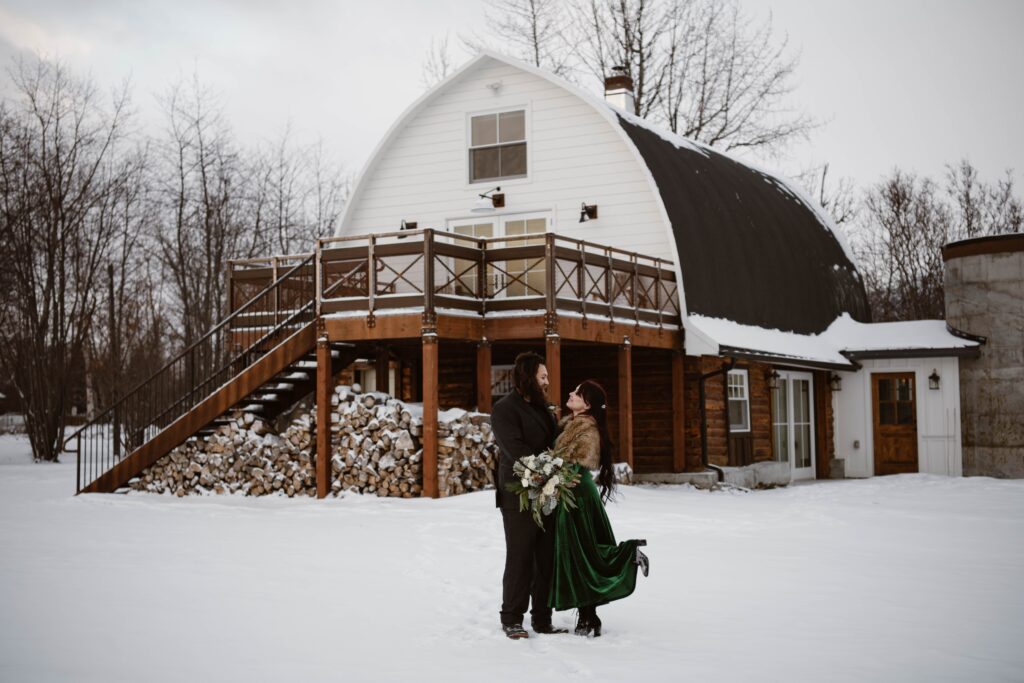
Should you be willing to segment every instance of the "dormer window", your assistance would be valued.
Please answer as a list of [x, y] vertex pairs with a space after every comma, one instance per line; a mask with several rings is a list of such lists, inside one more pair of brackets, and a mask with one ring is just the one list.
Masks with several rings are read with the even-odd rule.
[[469, 168], [470, 182], [478, 182], [523, 177], [527, 176], [525, 110], [516, 110], [504, 112], [472, 116], [469, 155]]

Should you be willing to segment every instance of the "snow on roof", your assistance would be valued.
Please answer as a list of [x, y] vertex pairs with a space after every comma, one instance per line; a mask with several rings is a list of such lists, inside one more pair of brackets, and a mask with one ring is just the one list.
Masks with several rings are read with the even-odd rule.
[[930, 320], [878, 323], [862, 323], [843, 313], [826, 331], [818, 335], [807, 335], [746, 325], [728, 320], [697, 315], [690, 315], [688, 323], [723, 347], [722, 355], [729, 355], [729, 349], [744, 350], [755, 353], [813, 363], [835, 365], [855, 369], [856, 365], [849, 359], [860, 351], [882, 356], [886, 352], [948, 352], [955, 356], [957, 350], [970, 350], [978, 347], [980, 342], [953, 335], [942, 320]]
[[838, 345], [844, 351], [851, 354], [860, 351], [888, 351], [966, 349], [979, 347], [979, 342], [954, 335], [949, 330], [945, 322], [941, 320], [927, 320], [875, 323], [864, 323], [853, 320], [849, 315], [845, 314], [833, 323], [822, 335]]

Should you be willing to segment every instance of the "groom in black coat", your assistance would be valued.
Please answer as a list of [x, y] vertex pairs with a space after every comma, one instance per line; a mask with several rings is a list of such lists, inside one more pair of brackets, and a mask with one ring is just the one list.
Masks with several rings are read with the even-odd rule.
[[552, 611], [548, 604], [548, 595], [553, 571], [554, 535], [550, 517], [545, 518], [546, 531], [539, 528], [528, 511], [519, 511], [519, 497], [505, 489], [505, 484], [514, 480], [513, 463], [521, 457], [539, 453], [553, 446], [557, 429], [555, 415], [549, 408], [545, 393], [548, 385], [547, 370], [540, 355], [527, 351], [517, 356], [513, 376], [515, 389], [493, 406], [491, 422], [500, 453], [496, 482], [496, 505], [502, 512], [506, 545], [506, 559], [503, 580], [502, 608], [500, 613], [502, 627], [508, 637], [514, 639], [529, 637], [522, 625], [524, 614], [532, 601], [531, 624], [536, 633], [565, 633], [565, 629], [555, 629], [552, 624]]

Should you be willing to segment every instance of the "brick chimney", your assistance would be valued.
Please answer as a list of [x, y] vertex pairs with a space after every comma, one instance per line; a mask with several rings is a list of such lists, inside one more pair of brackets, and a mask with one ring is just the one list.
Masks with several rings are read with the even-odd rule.
[[611, 70], [612, 74], [605, 78], [605, 101], [631, 114], [635, 113], [633, 86], [633, 80], [628, 74], [626, 67], [622, 66], [614, 66]]

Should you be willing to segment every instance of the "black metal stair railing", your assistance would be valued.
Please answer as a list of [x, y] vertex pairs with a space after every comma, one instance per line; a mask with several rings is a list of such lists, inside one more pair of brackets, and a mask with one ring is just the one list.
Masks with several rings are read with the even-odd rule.
[[253, 364], [282, 341], [315, 319], [315, 298], [314, 255], [310, 255], [271, 283], [148, 378], [67, 438], [64, 443], [64, 451], [77, 453], [76, 491], [80, 491], [112, 468], [124, 458]]

